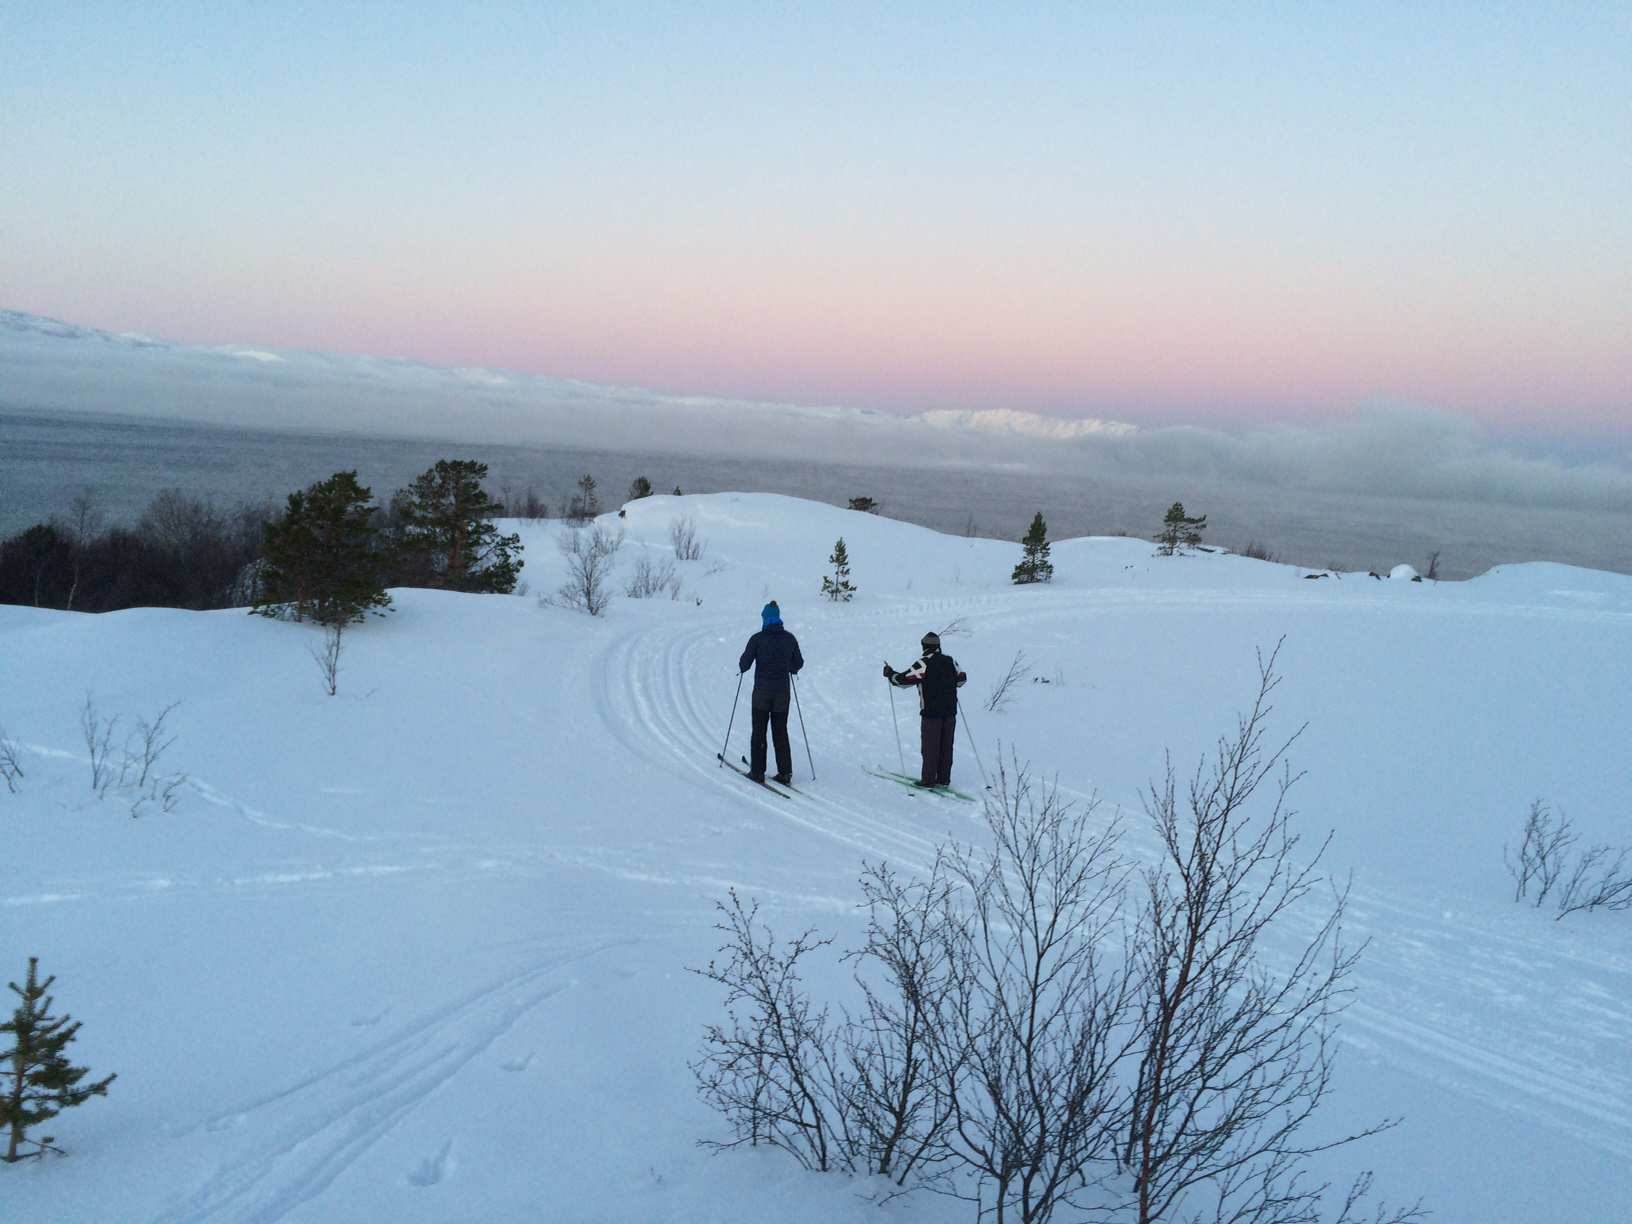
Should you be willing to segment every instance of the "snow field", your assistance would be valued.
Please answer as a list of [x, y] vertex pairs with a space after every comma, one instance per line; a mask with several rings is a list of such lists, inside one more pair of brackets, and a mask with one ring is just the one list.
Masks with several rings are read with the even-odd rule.
[[[396, 611], [349, 634], [333, 699], [306, 652], [316, 632], [241, 614], [141, 610], [95, 617], [0, 607], [0, 724], [23, 748], [19, 794], [0, 794], [8, 848], [0, 874], [0, 980], [38, 954], [64, 1009], [83, 1022], [77, 1057], [117, 1083], [54, 1127], [71, 1158], [0, 1171], [0, 1202], [22, 1217], [74, 1221], [927, 1220], [965, 1219], [966, 1207], [925, 1195], [872, 1206], [857, 1183], [805, 1174], [775, 1153], [706, 1154], [694, 1141], [721, 1134], [685, 1069], [719, 994], [690, 972], [713, 954], [712, 904], [732, 886], [757, 899], [781, 936], [812, 925], [853, 940], [861, 860], [922, 868], [946, 837], [979, 838], [978, 812], [864, 776], [861, 764], [897, 765], [883, 659], [903, 667], [932, 627], [971, 677], [962, 700], [987, 771], [1012, 751], [1075, 798], [1127, 814], [1129, 853], [1149, 854], [1139, 803], [1169, 749], [1182, 781], [1253, 693], [1256, 651], [1282, 645], [1271, 735], [1307, 727], [1291, 752], [1306, 847], [1333, 832], [1327, 865], [1353, 880], [1346, 936], [1366, 941], [1335, 1091], [1315, 1129], [1332, 1134], [1394, 1115], [1406, 1124], [1322, 1166], [1334, 1176], [1369, 1166], [1390, 1199], [1423, 1197], [1441, 1220], [1619, 1220], [1632, 1185], [1632, 929], [1625, 914], [1553, 915], [1513, 905], [1501, 855], [1538, 795], [1568, 814], [1587, 841], [1632, 842], [1632, 770], [1624, 745], [1632, 684], [1632, 578], [1545, 564], [1505, 567], [1463, 584], [1330, 575], [1216, 554], [1158, 558], [1147, 541], [1105, 538], [1056, 542], [1049, 588], [1010, 586], [1018, 544], [947, 537], [895, 521], [767, 495], [720, 495], [631, 503], [615, 584], [641, 550], [670, 561], [669, 522], [687, 512], [708, 548], [701, 561], [679, 564], [681, 599], [615, 600], [602, 620], [537, 603], [564, 578], [554, 524], [522, 525], [529, 595], [494, 598], [399, 590]], [[716, 763], [732, 707], [737, 653], [773, 596], [809, 661], [797, 685], [817, 778], [794, 719], [795, 801], [754, 789]], [[178, 700], [166, 766], [190, 777], [177, 811], [130, 819], [128, 802], [91, 796], [78, 717], [86, 691], [124, 728]], [[817, 599], [825, 559], [842, 533], [859, 595], [847, 606]], [[985, 714], [984, 697], [1019, 649], [1030, 665], [1007, 710]], [[954, 783], [978, 791], [981, 775], [960, 729]], [[917, 741], [911, 694], [895, 697], [909, 768]], [[846, 974], [819, 967], [813, 989], [839, 998]], [[746, 685], [729, 751], [747, 751]], [[1303, 933], [1292, 923], [1266, 956], [1289, 955]]]

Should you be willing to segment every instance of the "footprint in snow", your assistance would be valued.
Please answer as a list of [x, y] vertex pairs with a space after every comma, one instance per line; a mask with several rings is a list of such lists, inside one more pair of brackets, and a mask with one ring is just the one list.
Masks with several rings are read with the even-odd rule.
[[536, 1055], [536, 1051], [529, 1051], [526, 1055], [509, 1059], [501, 1063], [501, 1069], [510, 1072], [520, 1072], [528, 1070]]
[[388, 1007], [372, 1015], [359, 1016], [350, 1021], [351, 1027], [372, 1027], [377, 1025], [389, 1014], [390, 1008]]
[[451, 1156], [454, 1141], [448, 1139], [434, 1156], [424, 1158], [416, 1169], [407, 1176], [408, 1183], [420, 1187], [429, 1187], [439, 1184], [452, 1171], [453, 1163]]

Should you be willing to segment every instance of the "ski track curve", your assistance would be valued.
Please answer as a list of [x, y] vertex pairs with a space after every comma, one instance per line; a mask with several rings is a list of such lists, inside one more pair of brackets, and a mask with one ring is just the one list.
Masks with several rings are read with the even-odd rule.
[[261, 1224], [279, 1220], [320, 1195], [365, 1152], [534, 1009], [570, 987], [561, 971], [635, 940], [609, 940], [547, 956], [424, 1015], [382, 1041], [279, 1092], [218, 1115], [195, 1128], [216, 1133], [265, 1126], [250, 1153], [226, 1162], [201, 1186], [151, 1218], [151, 1224], [191, 1224], [222, 1219]]
[[[1346, 943], [1371, 942], [1351, 979], [1359, 1000], [1342, 1014], [1346, 1043], [1448, 1089], [1499, 1108], [1523, 1110], [1589, 1148], [1632, 1161], [1632, 1124], [1623, 1103], [1632, 1097], [1632, 1064], [1606, 1065], [1603, 1055], [1631, 1027], [1632, 963], [1609, 963], [1562, 941], [1454, 923], [1432, 907], [1362, 881], [1352, 888], [1343, 928]], [[671, 630], [632, 631], [613, 644], [597, 696], [601, 717], [626, 750], [705, 789], [717, 785], [719, 735], [730, 711], [696, 693], [690, 679], [718, 668], [722, 642], [732, 640], [735, 621]], [[910, 870], [926, 870], [945, 832], [928, 836], [845, 794], [805, 792], [794, 800], [745, 793], [737, 800], [854, 849], [864, 858], [884, 858]], [[845, 619], [856, 626], [897, 625], [904, 614], [929, 622], [1001, 616], [1004, 626], [1071, 613], [1090, 614], [1161, 603], [1217, 602], [1218, 592], [1187, 593], [1165, 601], [1119, 592], [1060, 594], [1022, 609], [992, 594], [898, 601]], [[1560, 996], [1547, 1033], [1529, 1032], [1515, 1012], [1513, 1026], [1477, 1023], [1481, 1008], [1501, 1011], [1499, 992], [1521, 966], [1523, 978], [1544, 981]], [[800, 694], [807, 715], [830, 739], [871, 740], [877, 729], [856, 724], [854, 709], [808, 689]], [[1237, 593], [1226, 602], [1240, 607], [1293, 603], [1307, 613], [1397, 607], [1393, 601], [1365, 597], [1345, 603], [1304, 603], [1292, 592]], [[1152, 847], [1141, 845], [1139, 796], [1099, 796], [1102, 806], [1127, 818], [1130, 852], [1147, 860]], [[1290, 922], [1264, 949], [1268, 963], [1290, 963], [1310, 929]], [[1062, 781], [1061, 793], [1083, 802], [1097, 793]], [[1569, 615], [1553, 609], [1523, 609], [1519, 615]], [[1603, 613], [1583, 613], [1573, 619], [1620, 619]], [[1516, 610], [1501, 606], [1490, 614], [1513, 615]]]
[[[737, 800], [779, 820], [797, 825], [856, 850], [862, 858], [889, 860], [918, 869], [929, 865], [937, 842], [840, 795], [805, 789], [791, 799], [747, 789], [739, 779], [722, 777], [719, 736], [730, 713], [707, 708], [689, 680], [694, 675], [717, 669], [717, 660], [706, 666], [697, 656], [720, 654], [719, 639], [730, 631], [716, 622], [679, 631], [651, 630], [626, 634], [611, 647], [595, 698], [604, 723], [626, 750], [660, 769], [688, 780], [694, 789], [738, 791]], [[746, 700], [738, 704], [738, 723], [746, 717]]]

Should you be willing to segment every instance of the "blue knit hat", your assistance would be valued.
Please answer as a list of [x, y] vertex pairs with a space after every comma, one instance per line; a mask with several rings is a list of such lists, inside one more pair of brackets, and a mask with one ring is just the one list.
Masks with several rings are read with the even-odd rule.
[[764, 606], [761, 614], [763, 628], [774, 624], [780, 625], [782, 622], [778, 605], [774, 599]]

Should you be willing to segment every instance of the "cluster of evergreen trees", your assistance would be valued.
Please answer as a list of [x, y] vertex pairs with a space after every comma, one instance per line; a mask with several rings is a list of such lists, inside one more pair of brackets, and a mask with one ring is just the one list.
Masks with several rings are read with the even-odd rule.
[[487, 466], [467, 459], [436, 463], [381, 507], [352, 472], [339, 472], [289, 496], [281, 512], [270, 503], [242, 503], [228, 512], [173, 488], [159, 492], [134, 526], [107, 527], [92, 492], [77, 495], [68, 514], [0, 539], [0, 602], [99, 613], [142, 606], [203, 610], [245, 606], [327, 623], [347, 623], [388, 605], [387, 586], [413, 586], [487, 592], [513, 591], [521, 565], [519, 536], [500, 534], [491, 520], [503, 511], [483, 489]]
[[383, 512], [375, 503], [370, 489], [358, 483], [356, 471], [342, 471], [289, 496], [284, 512], [266, 525], [264, 554], [254, 577], [252, 611], [342, 626], [389, 607], [388, 586], [414, 586], [473, 592], [508, 593], [514, 589], [522, 563], [519, 535], [501, 535], [492, 521], [498, 509], [483, 488], [487, 465], [471, 460], [441, 460], [396, 494]]

